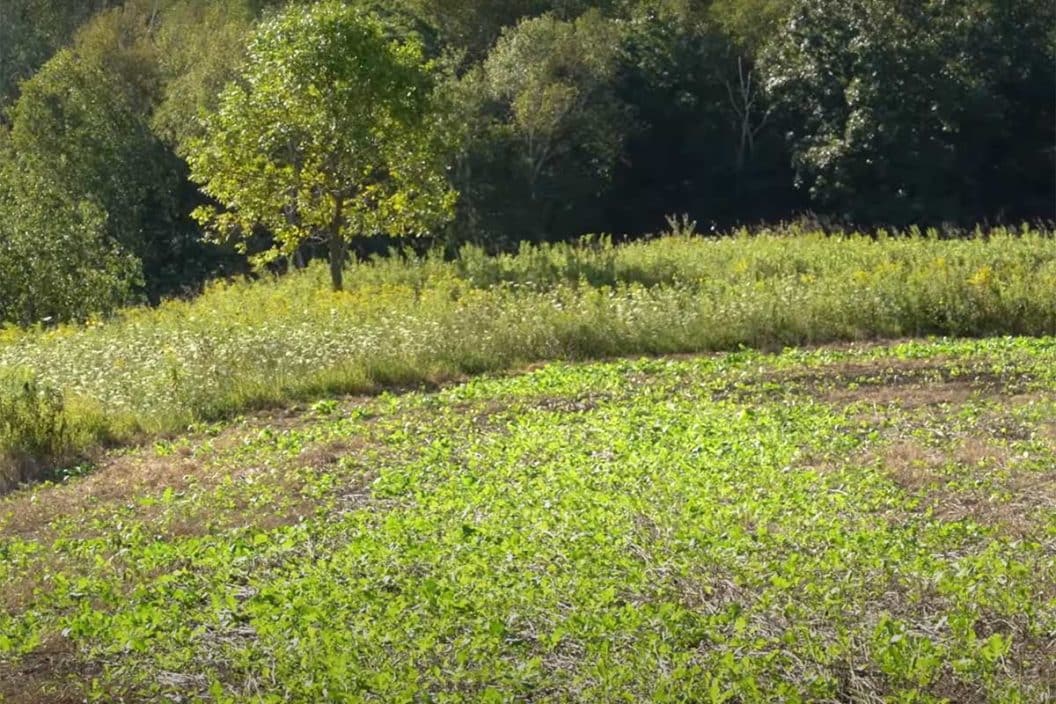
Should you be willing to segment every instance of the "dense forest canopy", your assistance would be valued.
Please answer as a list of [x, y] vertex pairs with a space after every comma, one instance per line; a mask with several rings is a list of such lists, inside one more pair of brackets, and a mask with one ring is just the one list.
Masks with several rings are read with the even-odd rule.
[[654, 231], [668, 213], [684, 213], [720, 228], [802, 216], [866, 226], [953, 225], [1056, 218], [1056, 4], [1048, 0], [330, 0], [323, 2], [264, 0], [1, 0], [0, 5], [0, 320], [23, 324], [88, 317], [126, 303], [193, 291], [210, 277], [244, 270], [248, 262], [330, 257], [337, 287], [345, 251], [366, 235], [426, 235], [451, 247], [468, 241], [494, 248], [603, 232], [633, 235]]

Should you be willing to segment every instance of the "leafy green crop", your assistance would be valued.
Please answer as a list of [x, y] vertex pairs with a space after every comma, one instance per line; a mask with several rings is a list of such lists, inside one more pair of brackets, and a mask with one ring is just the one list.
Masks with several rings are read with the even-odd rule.
[[1005, 339], [790, 350], [776, 356], [750, 351], [692, 359], [646, 359], [590, 365], [552, 364], [519, 376], [478, 378], [442, 391], [318, 402], [300, 414], [278, 413], [207, 426], [111, 457], [90, 477], [24, 490], [0, 502], [0, 693], [17, 702], [86, 697], [93, 701], [317, 702], [321, 701], [1044, 702], [1053, 694], [1056, 585], [1056, 340]]

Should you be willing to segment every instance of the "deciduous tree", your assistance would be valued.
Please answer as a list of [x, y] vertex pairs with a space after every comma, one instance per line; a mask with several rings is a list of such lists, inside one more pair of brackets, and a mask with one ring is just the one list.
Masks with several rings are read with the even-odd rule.
[[[787, 25], [767, 52], [767, 89], [791, 118], [790, 136], [798, 178], [820, 208], [859, 221], [902, 225], [931, 221], [963, 222], [995, 211], [985, 206], [995, 188], [1006, 201], [1026, 202], [1045, 191], [1051, 204], [1053, 164], [1036, 146], [1024, 155], [1021, 144], [1054, 143], [1056, 128], [1052, 96], [1056, 58], [1052, 40], [1056, 9], [1050, 2], [1004, 2], [1000, 0], [928, 1], [912, 3], [896, 0], [797, 0]], [[1032, 165], [1024, 172], [1003, 155], [1018, 153]]]
[[68, 192], [45, 176], [47, 171], [12, 155], [5, 135], [0, 130], [0, 319], [25, 325], [85, 319], [95, 313], [106, 312], [132, 300], [134, 288], [141, 282], [141, 268], [138, 260], [108, 237], [105, 212], [91, 201], [75, 201]]
[[224, 208], [202, 208], [197, 215], [220, 236], [246, 237], [261, 225], [273, 233], [277, 245], [264, 259], [293, 254], [306, 240], [324, 241], [328, 246], [333, 288], [343, 288], [343, 265], [349, 239], [357, 235], [422, 233], [450, 218], [456, 197], [445, 179], [443, 137], [435, 127], [432, 67], [424, 60], [419, 43], [391, 39], [380, 22], [364, 10], [338, 2], [324, 2], [308, 7], [295, 7], [261, 25], [252, 39], [244, 72], [223, 92], [217, 111], [206, 121], [204, 138], [192, 142], [189, 157], [193, 176]]
[[576, 210], [581, 214], [588, 199], [596, 201], [605, 191], [632, 124], [632, 115], [616, 95], [614, 82], [622, 37], [620, 24], [593, 10], [574, 20], [562, 20], [552, 14], [526, 20], [506, 31], [484, 61], [480, 74], [472, 76], [485, 99], [476, 118], [490, 125], [481, 144], [489, 151], [481, 160], [491, 162], [485, 173], [497, 174], [507, 187], [500, 197], [511, 203], [511, 214], [521, 212], [513, 228], [520, 237], [544, 238], [566, 236], [579, 225]]

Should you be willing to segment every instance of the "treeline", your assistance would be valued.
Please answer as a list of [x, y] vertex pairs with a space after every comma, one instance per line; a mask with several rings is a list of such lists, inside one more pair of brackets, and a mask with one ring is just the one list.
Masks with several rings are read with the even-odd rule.
[[1049, 0], [362, 0], [322, 3], [257, 0], [3, 0], [0, 20], [0, 319], [23, 324], [86, 317], [122, 304], [192, 291], [211, 276], [244, 271], [248, 261], [301, 263], [312, 257], [330, 256], [338, 286], [341, 263], [360, 235], [427, 235], [452, 245], [468, 241], [499, 249], [523, 241], [562, 240], [588, 232], [653, 232], [668, 213], [686, 213], [715, 228], [802, 216], [867, 226], [954, 225], [1054, 218], [1056, 206], [1056, 6]]

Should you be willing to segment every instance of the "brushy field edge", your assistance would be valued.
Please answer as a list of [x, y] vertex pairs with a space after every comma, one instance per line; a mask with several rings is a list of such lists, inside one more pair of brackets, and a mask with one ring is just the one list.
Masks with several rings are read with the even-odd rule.
[[419, 258], [407, 254], [349, 266], [347, 292], [328, 292], [322, 266], [274, 280], [216, 284], [194, 301], [170, 301], [155, 309], [130, 309], [110, 320], [46, 329], [0, 331], [0, 487], [85, 471], [95, 448], [185, 429], [257, 409], [328, 396], [441, 383], [474, 374], [514, 369], [533, 362], [786, 347], [834, 342], [923, 337], [1046, 336], [1056, 334], [1056, 242], [1051, 231], [1028, 228], [979, 232], [972, 238], [945, 240], [931, 234], [828, 235], [796, 229], [715, 239], [676, 234], [622, 246], [599, 237], [573, 245], [524, 245], [518, 253], [492, 257], [470, 246], [451, 262], [436, 253]]

